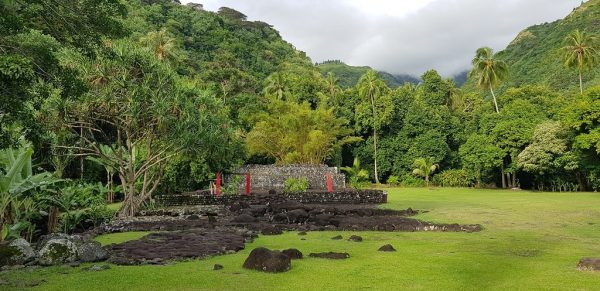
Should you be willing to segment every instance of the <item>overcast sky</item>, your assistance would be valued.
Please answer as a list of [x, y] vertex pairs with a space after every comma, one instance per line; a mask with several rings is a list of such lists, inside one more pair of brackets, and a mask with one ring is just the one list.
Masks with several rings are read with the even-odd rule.
[[442, 75], [449, 76], [467, 69], [476, 49], [482, 46], [488, 46], [501, 51], [522, 30], [531, 25], [554, 21], [567, 15], [580, 4], [582, 0], [182, 0], [183, 3], [191, 2], [202, 3], [206, 10], [215, 11], [224, 6], [233, 8], [247, 15], [249, 20], [260, 20], [273, 25], [281, 33], [282, 37], [307, 54], [315, 62], [332, 59], [339, 59], [351, 65], [372, 67], [392, 73], [406, 73], [418, 75], [431, 68], [437, 69]]

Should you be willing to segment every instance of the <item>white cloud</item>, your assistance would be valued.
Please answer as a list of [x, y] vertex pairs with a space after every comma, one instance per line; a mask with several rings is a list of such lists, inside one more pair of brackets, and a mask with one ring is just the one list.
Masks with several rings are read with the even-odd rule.
[[205, 9], [215, 11], [221, 6], [231, 7], [247, 15], [250, 20], [260, 20], [272, 24], [286, 40], [305, 52], [316, 62], [331, 59], [340, 59], [351, 65], [366, 65], [393, 73], [407, 73], [418, 75], [433, 67], [446, 76], [468, 69], [470, 60], [478, 47], [489, 46], [500, 51], [523, 29], [532, 25], [556, 20], [565, 16], [575, 7], [580, 4], [580, 0], [392, 0], [251, 0], [183, 0], [182, 2], [201, 2]]

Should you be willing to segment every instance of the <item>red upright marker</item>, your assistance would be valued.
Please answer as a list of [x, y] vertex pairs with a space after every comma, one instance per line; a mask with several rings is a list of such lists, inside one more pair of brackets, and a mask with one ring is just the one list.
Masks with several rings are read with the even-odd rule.
[[248, 173], [246, 173], [246, 187], [245, 191], [246, 195], [250, 195], [251, 193], [251, 175], [248, 171]]
[[327, 173], [327, 191], [329, 192], [333, 192], [333, 184], [332, 175], [331, 173]]
[[220, 196], [221, 194], [221, 172], [217, 172], [216, 177], [216, 196]]

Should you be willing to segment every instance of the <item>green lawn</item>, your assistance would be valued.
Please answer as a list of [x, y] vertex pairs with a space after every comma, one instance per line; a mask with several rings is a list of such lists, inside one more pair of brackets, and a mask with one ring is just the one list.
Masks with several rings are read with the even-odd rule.
[[[485, 227], [481, 233], [451, 233], [429, 232], [406, 233], [358, 232], [364, 239], [362, 243], [330, 240], [337, 232], [309, 232], [304, 241], [294, 232], [276, 236], [262, 236], [240, 253], [230, 255], [163, 266], [114, 266], [108, 271], [84, 272], [79, 268], [55, 267], [32, 271], [19, 271], [0, 275], [5, 280], [27, 282], [46, 280], [37, 288], [49, 290], [401, 290], [405, 289], [428, 290], [553, 290], [600, 290], [600, 273], [580, 272], [575, 268], [579, 258], [587, 256], [600, 257], [600, 193], [538, 193], [522, 191], [455, 189], [389, 189], [389, 203], [382, 207], [402, 209], [409, 207], [430, 211], [417, 216], [422, 219], [438, 222], [479, 223]], [[291, 271], [280, 274], [268, 274], [242, 269], [241, 266], [249, 251], [258, 246], [279, 249], [294, 247], [306, 253], [324, 251], [346, 251], [352, 256], [349, 260], [336, 261], [308, 258], [293, 262]], [[394, 253], [381, 253], [376, 250], [385, 243], [391, 243], [398, 251]], [[126, 240], [127, 233], [98, 239], [103, 242]], [[214, 263], [225, 265], [222, 271], [211, 271]], [[345, 237], [357, 232], [344, 232]]]

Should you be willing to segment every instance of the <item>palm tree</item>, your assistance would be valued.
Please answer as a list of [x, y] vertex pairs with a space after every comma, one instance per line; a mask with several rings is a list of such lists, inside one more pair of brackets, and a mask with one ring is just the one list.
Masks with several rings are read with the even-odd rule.
[[329, 91], [330, 98], [334, 98], [334, 97], [337, 93], [339, 90], [338, 84], [339, 80], [332, 72], [328, 72], [327, 75], [326, 79], [325, 80], [328, 93]]
[[351, 167], [340, 167], [340, 170], [346, 172], [349, 176], [349, 180], [352, 187], [357, 188], [359, 187], [361, 183], [368, 180], [369, 176], [368, 171], [364, 169], [361, 168], [360, 160], [359, 159], [355, 157], [353, 162], [353, 166]]
[[385, 89], [387, 86], [384, 81], [379, 78], [374, 70], [370, 70], [362, 76], [357, 85], [359, 97], [365, 101], [369, 102], [372, 108], [373, 119], [372, 122], [373, 131], [374, 151], [374, 170], [375, 182], [379, 184], [378, 174], [377, 159], [377, 131], [380, 125], [377, 117], [376, 106], [378, 98], [385, 94]]
[[[116, 154], [112, 147], [104, 144], [100, 144], [99, 148], [102, 155], [98, 157], [88, 156], [87, 159], [92, 161], [104, 167], [107, 174], [107, 186], [108, 190], [107, 197], [107, 203], [113, 203], [114, 197], [114, 182], [113, 178], [118, 166], [114, 163], [112, 159]], [[110, 158], [103, 158], [108, 157]]]
[[151, 49], [158, 60], [172, 60], [176, 59], [175, 51], [176, 47], [175, 39], [169, 35], [165, 28], [158, 31], [153, 31], [149, 32], [146, 36], [141, 39], [141, 42], [147, 46]]
[[436, 171], [439, 167], [439, 165], [432, 162], [431, 158], [427, 159], [421, 158], [417, 158], [413, 164], [413, 174], [424, 177], [425, 179], [426, 185], [429, 186], [429, 179], [431, 174]]
[[583, 93], [583, 87], [582, 74], [583, 70], [592, 68], [598, 61], [597, 36], [578, 30], [574, 30], [565, 40], [565, 45], [562, 49], [564, 54], [563, 57], [565, 66], [578, 69], [579, 74], [580, 92]]
[[275, 72], [268, 77], [266, 81], [266, 85], [264, 89], [265, 94], [275, 96], [280, 100], [282, 100], [286, 94], [288, 89], [288, 83], [286, 78], [283, 74], [279, 72]]
[[508, 66], [504, 61], [495, 59], [492, 49], [483, 46], [476, 51], [476, 55], [472, 61], [473, 66], [473, 70], [471, 71], [471, 75], [476, 77], [477, 85], [486, 90], [489, 89], [492, 95], [497, 114], [499, 111], [497, 100], [493, 88], [506, 79], [508, 72]]

